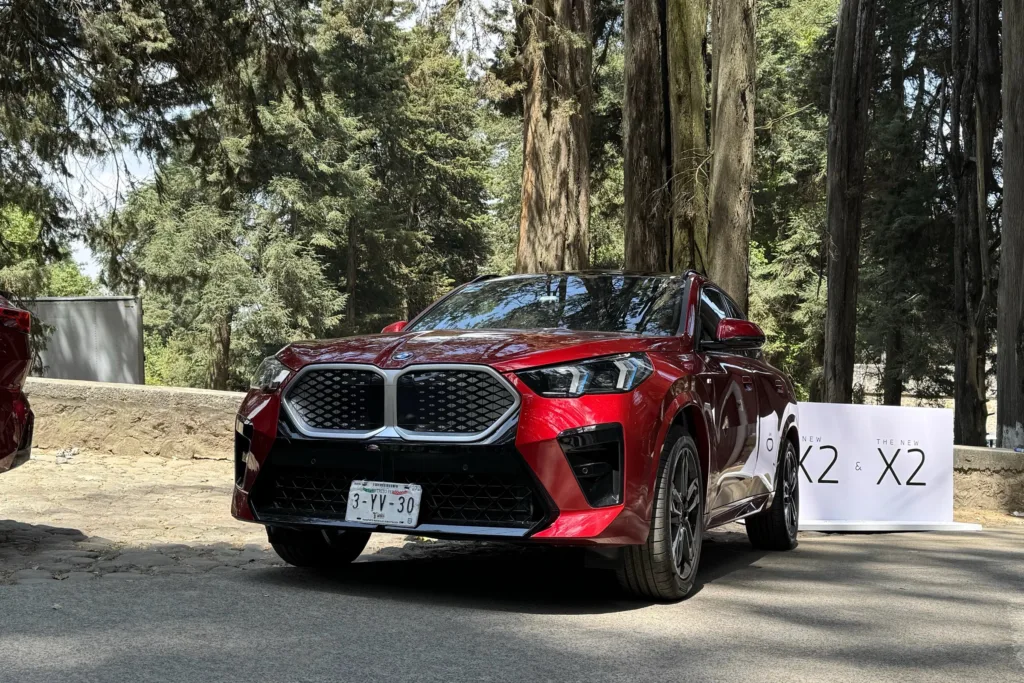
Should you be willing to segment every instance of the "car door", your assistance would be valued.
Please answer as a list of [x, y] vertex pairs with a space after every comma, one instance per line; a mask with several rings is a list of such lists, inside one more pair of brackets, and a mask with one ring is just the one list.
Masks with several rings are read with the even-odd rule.
[[711, 470], [711, 509], [726, 507], [752, 495], [753, 468], [756, 461], [758, 408], [754, 374], [742, 355], [709, 347], [708, 343], [715, 343], [718, 324], [724, 318], [732, 317], [734, 310], [723, 293], [712, 285], [704, 285], [700, 294], [698, 312], [698, 347], [703, 366], [701, 376], [712, 402], [715, 428], [718, 438], [712, 457]]
[[[756, 446], [743, 471], [751, 476], [748, 496], [768, 493], [774, 490], [774, 481], [784, 418], [787, 414], [789, 388], [778, 371], [766, 362], [760, 349], [751, 350], [733, 353], [733, 360], [744, 372], [744, 381], [752, 378], [756, 397]], [[725, 295], [726, 301], [730, 307], [730, 317], [746, 320], [744, 313], [732, 299]]]

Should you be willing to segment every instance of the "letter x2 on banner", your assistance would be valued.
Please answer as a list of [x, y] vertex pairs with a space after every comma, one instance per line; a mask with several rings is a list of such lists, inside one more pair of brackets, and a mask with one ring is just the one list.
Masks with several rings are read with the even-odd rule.
[[799, 453], [800, 501], [800, 529], [807, 530], [891, 531], [896, 530], [973, 530], [981, 527], [953, 523], [953, 411], [929, 408], [801, 403], [799, 407], [800, 449]]

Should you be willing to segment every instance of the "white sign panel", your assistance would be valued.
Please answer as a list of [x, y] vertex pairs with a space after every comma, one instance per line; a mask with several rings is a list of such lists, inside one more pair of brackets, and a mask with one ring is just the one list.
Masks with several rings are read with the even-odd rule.
[[957, 528], [953, 523], [953, 414], [952, 410], [908, 407], [801, 403], [799, 407], [800, 453], [800, 528], [807, 530], [880, 530]]

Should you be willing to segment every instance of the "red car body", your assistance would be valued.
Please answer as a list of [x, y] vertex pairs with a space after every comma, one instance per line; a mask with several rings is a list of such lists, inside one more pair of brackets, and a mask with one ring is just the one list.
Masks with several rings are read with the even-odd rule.
[[29, 313], [13, 305], [4, 295], [0, 295], [0, 472], [5, 472], [27, 461], [30, 457], [34, 417], [23, 388], [31, 363], [29, 340], [31, 318]]
[[[297, 496], [328, 497], [322, 483], [313, 483], [319, 467], [334, 467], [346, 460], [389, 451], [396, 458], [453, 458], [467, 471], [489, 457], [491, 445], [451, 444], [444, 450], [429, 441], [374, 437], [344, 441], [296, 436], [281, 401], [304, 370], [335, 365], [376, 368], [386, 373], [445, 364], [491, 369], [513, 388], [519, 403], [500, 431], [525, 465], [543, 511], [521, 525], [480, 522], [419, 525], [416, 535], [514, 539], [527, 542], [595, 546], [625, 546], [645, 544], [650, 532], [658, 469], [670, 430], [676, 427], [691, 435], [697, 447], [704, 490], [703, 529], [764, 511], [773, 501], [784, 444], [798, 445], [796, 401], [789, 380], [762, 359], [757, 342], [732, 350], [720, 345], [714, 350], [701, 343], [701, 294], [715, 286], [694, 272], [673, 279], [681, 289], [678, 333], [662, 336], [549, 329], [532, 331], [491, 329], [410, 331], [400, 323], [384, 334], [291, 344], [275, 356], [289, 371], [279, 388], [251, 390], [240, 407], [236, 443], [236, 480], [231, 512], [238, 519], [271, 525], [356, 527], [335, 516], [303, 512], [304, 504], [290, 502], [273, 509], [253, 503], [271, 453], [288, 446], [288, 459], [308, 466], [308, 479], [290, 479], [287, 484]], [[523, 371], [596, 358], [620, 357], [624, 354], [646, 354], [653, 372], [632, 391], [556, 399], [540, 395], [523, 380]], [[622, 467], [609, 460], [619, 491], [614, 504], [597, 504], [586, 494], [585, 463], [573, 459], [574, 438], [582, 452], [598, 452], [603, 446], [585, 441], [595, 431], [616, 442]], [[719, 321], [716, 334], [723, 339], [764, 338], [757, 326], [729, 314]], [[399, 479], [392, 466], [379, 474], [386, 481]], [[378, 527], [372, 530], [410, 533], [406, 530]]]

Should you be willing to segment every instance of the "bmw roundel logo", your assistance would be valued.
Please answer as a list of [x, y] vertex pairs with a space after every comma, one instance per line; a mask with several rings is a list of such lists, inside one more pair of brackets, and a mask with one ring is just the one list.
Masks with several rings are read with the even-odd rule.
[[411, 358], [413, 354], [410, 352], [406, 351], [404, 352], [400, 352], [393, 355], [393, 359], [401, 361]]

